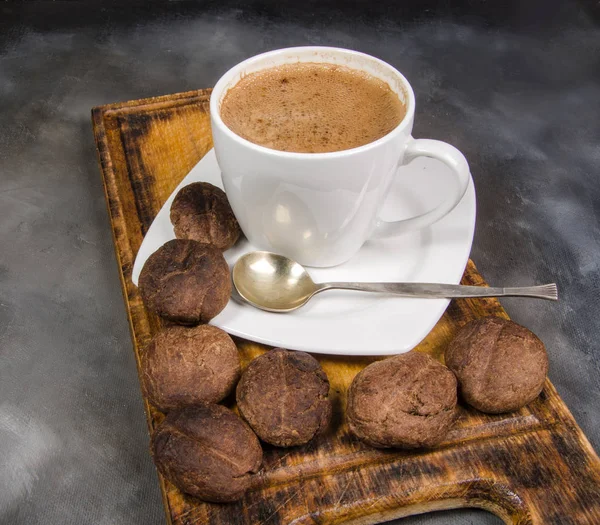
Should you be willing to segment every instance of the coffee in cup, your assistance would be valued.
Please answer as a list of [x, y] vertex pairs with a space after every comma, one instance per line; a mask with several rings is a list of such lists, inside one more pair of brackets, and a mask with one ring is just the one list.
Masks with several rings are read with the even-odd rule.
[[255, 144], [280, 151], [306, 153], [321, 153], [347, 150], [368, 144], [385, 136], [402, 121], [406, 113], [405, 105], [387, 83], [364, 71], [330, 63], [299, 62], [265, 69], [245, 76], [227, 92], [221, 104], [221, 119], [236, 134]]

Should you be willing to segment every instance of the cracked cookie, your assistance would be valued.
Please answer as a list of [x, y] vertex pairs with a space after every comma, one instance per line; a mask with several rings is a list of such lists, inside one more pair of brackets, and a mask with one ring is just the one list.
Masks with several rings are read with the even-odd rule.
[[370, 364], [355, 377], [349, 389], [347, 407], [347, 421], [351, 432], [365, 443], [378, 448], [412, 448], [433, 446], [442, 440], [455, 420], [457, 397], [457, 384], [456, 379], [450, 370], [429, 356], [414, 351]]
[[139, 289], [145, 306], [159, 315], [175, 323], [191, 325], [209, 321], [224, 309], [230, 297], [232, 288], [228, 265], [219, 249], [196, 241], [175, 239], [167, 242], [149, 257], [142, 270], [139, 279]]
[[241, 230], [224, 191], [214, 185], [204, 182], [196, 182], [186, 186], [178, 192], [171, 206], [170, 213], [170, 218], [173, 225], [176, 237], [180, 239], [192, 239], [203, 243], [210, 244], [223, 251], [232, 247], [239, 238]]
[[254, 359], [243, 373], [236, 391], [237, 406], [242, 416], [262, 440], [276, 446], [287, 447], [305, 444], [318, 434], [325, 430], [330, 420], [332, 408], [328, 397], [329, 383], [327, 376], [317, 360], [307, 353], [282, 349], [274, 349]]
[[143, 390], [149, 401], [156, 407], [163, 412], [189, 405], [204, 403], [218, 403], [232, 391], [240, 376], [240, 361], [236, 345], [228, 334], [218, 328], [208, 325], [200, 325], [196, 327], [186, 327], [174, 325], [161, 329], [141, 354], [140, 363]]
[[461, 396], [470, 405], [484, 413], [501, 413], [516, 410], [526, 405], [535, 399], [541, 391], [548, 371], [548, 359], [545, 347], [538, 337], [529, 330], [511, 321], [492, 316], [469, 322], [461, 329], [445, 351], [446, 364], [455, 374], [458, 380]]
[[151, 440], [151, 450], [154, 461], [159, 471], [170, 481], [182, 491], [206, 501], [215, 502], [225, 502], [234, 501], [241, 498], [249, 487], [252, 477], [259, 469], [262, 462], [262, 450], [258, 440], [248, 425], [230, 410], [220, 405], [208, 404], [171, 412], [156, 429]]

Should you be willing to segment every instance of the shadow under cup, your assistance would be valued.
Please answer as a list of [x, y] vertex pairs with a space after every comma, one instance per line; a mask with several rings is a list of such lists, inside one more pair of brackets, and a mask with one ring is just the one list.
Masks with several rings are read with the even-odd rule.
[[[398, 167], [402, 162], [406, 143], [410, 140], [414, 117], [414, 94], [407, 80], [391, 66], [376, 58], [350, 50], [322, 47], [301, 47], [274, 51], [251, 58], [229, 70], [217, 83], [212, 93], [210, 103], [213, 140], [225, 190], [243, 231], [251, 243], [257, 248], [284, 254], [304, 265], [324, 267], [340, 264], [352, 257], [372, 234], [377, 224], [379, 211]], [[246, 75], [276, 66], [298, 62], [329, 63], [363, 71], [386, 82], [407, 108], [405, 116], [393, 130], [378, 140], [353, 149], [324, 153], [298, 153], [275, 150], [255, 144], [237, 135], [225, 125], [219, 114], [220, 106], [227, 91]]]

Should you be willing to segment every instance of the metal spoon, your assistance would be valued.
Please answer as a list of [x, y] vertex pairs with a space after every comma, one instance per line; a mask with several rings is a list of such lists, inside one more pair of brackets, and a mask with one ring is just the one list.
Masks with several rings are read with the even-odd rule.
[[344, 289], [393, 294], [405, 297], [444, 298], [504, 297], [509, 296], [531, 297], [556, 301], [558, 297], [556, 283], [527, 287], [500, 288], [430, 283], [366, 283], [348, 282], [314, 283], [304, 267], [287, 257], [264, 251], [255, 251], [244, 255], [235, 264], [233, 270], [233, 282], [241, 297], [257, 308], [273, 312], [289, 312], [297, 309], [306, 304], [315, 294], [332, 289]]

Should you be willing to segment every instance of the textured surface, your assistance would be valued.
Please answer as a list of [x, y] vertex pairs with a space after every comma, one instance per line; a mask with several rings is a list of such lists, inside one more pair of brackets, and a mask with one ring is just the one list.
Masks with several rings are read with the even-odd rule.
[[240, 377], [240, 361], [236, 345], [227, 333], [212, 325], [201, 325], [194, 327], [171, 325], [162, 329], [140, 353], [140, 379], [143, 392], [151, 404], [165, 413], [172, 409], [202, 403], [219, 403], [233, 390]]
[[208, 501], [221, 502], [235, 501], [240, 498], [249, 487], [252, 481], [252, 475], [258, 471], [262, 462], [262, 450], [257, 438], [248, 425], [243, 422], [240, 417], [221, 405], [207, 405], [189, 406], [178, 411], [170, 412], [152, 435], [151, 446], [153, 457], [159, 470], [167, 478], [190, 494]]
[[501, 413], [513, 411], [533, 401], [542, 390], [548, 371], [548, 359], [546, 350], [540, 339], [529, 330], [513, 322], [493, 317], [473, 321], [465, 325], [445, 350], [445, 363], [455, 374], [458, 380], [461, 398], [473, 407], [487, 413]]
[[[332, 6], [333, 2], [257, 2], [166, 2], [149, 7], [147, 2], [50, 2], [1, 3], [0, 8], [0, 211], [0, 378], [0, 522], [14, 524], [163, 523], [164, 517], [154, 468], [148, 454], [148, 438], [90, 125], [89, 110], [94, 105], [211, 86], [227, 68], [255, 53], [291, 44], [330, 44], [354, 48], [383, 58], [407, 74], [418, 98], [415, 136], [448, 140], [463, 150], [470, 162], [478, 194], [478, 220], [472, 256], [490, 284], [522, 284], [557, 280], [562, 296], [558, 305], [514, 299], [503, 301], [513, 319], [538, 333], [550, 352], [550, 377], [597, 451], [600, 447], [600, 382], [598, 274], [600, 188], [597, 184], [600, 128], [600, 31], [595, 20], [594, 3], [560, 2], [451, 2], [403, 2], [368, 2], [368, 8]], [[406, 518], [408, 524], [500, 523], [498, 519], [474, 510]]]
[[225, 192], [209, 183], [198, 182], [187, 185], [178, 192], [172, 203], [170, 211], [170, 218], [176, 237], [182, 239], [192, 239], [199, 242], [211, 244], [224, 251], [232, 247], [238, 239], [241, 232], [240, 227], [226, 196]]
[[328, 397], [330, 385], [326, 375], [317, 360], [308, 353], [279, 349], [273, 349], [267, 353], [253, 360], [245, 370], [236, 389], [236, 402], [239, 412], [263, 441], [276, 446], [288, 447], [306, 444], [317, 435], [326, 430], [330, 422], [332, 411], [331, 401]]
[[354, 379], [349, 389], [346, 417], [351, 432], [369, 445], [380, 448], [396, 447], [405, 448], [433, 447], [442, 441], [455, 421], [457, 414], [457, 380], [453, 373], [438, 361], [422, 353], [413, 351], [373, 363], [361, 371]]
[[[600, 462], [549, 381], [539, 399], [520, 411], [500, 416], [489, 416], [463, 408], [456, 424], [435, 450], [395, 451], [383, 452], [372, 449], [351, 436], [344, 415], [350, 385], [357, 372], [377, 358], [332, 357], [315, 355], [330, 381], [329, 400], [333, 408], [333, 418], [325, 431], [307, 445], [284, 449], [265, 446], [263, 468], [242, 500], [223, 507], [203, 503], [182, 494], [166, 480], [160, 478], [168, 521], [175, 524], [250, 525], [257, 523], [336, 523], [350, 521], [366, 524], [430, 510], [470, 505], [490, 510], [509, 523], [563, 523], [567, 515], [571, 523], [596, 523], [600, 518]], [[134, 258], [157, 210], [195, 162], [211, 147], [206, 104], [211, 90], [195, 91], [98, 107], [91, 112], [124, 296], [138, 362], [145, 342], [155, 333], [161, 321], [143, 307], [139, 291], [130, 280]], [[451, 306], [417, 349], [439, 359], [457, 330], [471, 319], [489, 315], [507, 317], [496, 299], [458, 301]], [[254, 359], [265, 352], [265, 346], [237, 340], [243, 368], [252, 365]], [[481, 286], [486, 284], [470, 261], [463, 276], [464, 284]], [[153, 429], [163, 416], [147, 407], [148, 424]], [[186, 148], [191, 137], [197, 137], [195, 150]], [[181, 168], [173, 169], [172, 158], [180, 159]]]
[[232, 287], [229, 268], [220, 250], [214, 246], [187, 239], [172, 239], [164, 244], [149, 257], [142, 268], [139, 279], [140, 294], [146, 308], [171, 321], [188, 325], [195, 325], [201, 322], [208, 322], [224, 309], [230, 298]]

